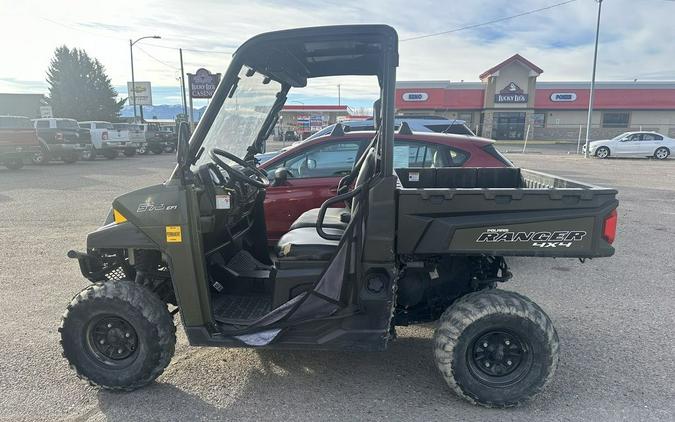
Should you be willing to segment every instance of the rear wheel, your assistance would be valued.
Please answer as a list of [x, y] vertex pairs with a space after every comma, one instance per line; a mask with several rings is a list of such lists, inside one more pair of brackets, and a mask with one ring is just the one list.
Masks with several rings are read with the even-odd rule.
[[527, 298], [516, 293], [500, 290], [486, 290], [469, 294], [457, 301], [444, 312], [434, 335], [434, 348], [436, 363], [444, 378], [455, 393], [468, 401], [489, 407], [512, 407], [527, 401], [543, 390], [551, 379], [557, 366], [559, 350], [558, 336], [548, 316], [535, 304]]
[[71, 153], [65, 154], [61, 157], [63, 162], [69, 164], [70, 164], [74, 163], [78, 161], [79, 155], [76, 151]]
[[162, 154], [163, 150], [163, 147], [159, 145], [154, 145], [150, 147], [150, 150], [152, 153], [157, 155]]
[[175, 146], [173, 144], [169, 144], [165, 146], [163, 150], [167, 153], [173, 153], [175, 150]]
[[661, 160], [667, 159], [670, 154], [670, 152], [668, 148], [664, 147], [660, 147], [655, 151], [654, 155], [654, 158]]
[[141, 146], [137, 148], [137, 153], [142, 155], [146, 155], [150, 152], [149, 151], [146, 144]]
[[126, 157], [132, 157], [136, 155], [136, 149], [134, 148], [126, 148], [123, 152]]
[[65, 312], [59, 329], [63, 354], [79, 377], [93, 385], [112, 390], [130, 391], [150, 383], [162, 373], [172, 358], [175, 347], [175, 326], [166, 306], [156, 295], [144, 287], [128, 280], [95, 283], [85, 288], [71, 301]]
[[21, 169], [24, 165], [23, 159], [19, 158], [10, 158], [12, 159], [7, 159], [4, 163], [5, 167], [6, 167], [11, 170], [17, 170]]
[[606, 158], [610, 156], [610, 152], [609, 148], [605, 147], [599, 147], [596, 151], [595, 155], [596, 155], [597, 158], [601, 158], [602, 159]]
[[96, 148], [93, 148], [82, 151], [81, 156], [82, 159], [86, 161], [94, 161], [96, 157], [97, 153], [95, 149]]
[[106, 159], [111, 160], [117, 158], [118, 154], [118, 151], [114, 149], [105, 149], [107, 150], [103, 150], [102, 154]]

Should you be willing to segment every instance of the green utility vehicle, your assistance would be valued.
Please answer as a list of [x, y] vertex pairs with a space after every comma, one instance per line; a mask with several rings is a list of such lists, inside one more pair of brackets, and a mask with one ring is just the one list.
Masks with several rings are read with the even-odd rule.
[[[295, 29], [263, 34], [250, 39], [238, 49], [209, 106], [188, 142], [186, 124], [180, 124], [176, 167], [166, 182], [117, 197], [103, 226], [88, 235], [85, 252], [69, 251], [91, 284], [74, 297], [66, 309], [59, 329], [65, 357], [80, 377], [101, 388], [129, 391], [147, 384], [160, 375], [172, 358], [176, 339], [174, 318], [178, 314], [191, 345], [203, 346], [372, 351], [384, 351], [395, 338], [397, 326], [438, 321], [432, 349], [439, 370], [453, 391], [474, 403], [497, 407], [514, 406], [534, 396], [551, 380], [559, 358], [558, 336], [545, 311], [522, 295], [494, 288], [511, 277], [504, 256], [528, 256], [592, 258], [612, 255], [616, 223], [616, 191], [521, 169], [431, 168], [394, 171], [394, 103], [398, 43], [396, 30], [382, 24]], [[256, 166], [254, 158], [272, 132], [290, 90], [305, 87], [309, 78], [338, 75], [370, 75], [380, 83], [380, 97], [374, 106], [375, 135], [351, 173], [339, 183], [337, 196], [302, 215], [272, 250], [268, 248], [263, 203], [269, 180]]]

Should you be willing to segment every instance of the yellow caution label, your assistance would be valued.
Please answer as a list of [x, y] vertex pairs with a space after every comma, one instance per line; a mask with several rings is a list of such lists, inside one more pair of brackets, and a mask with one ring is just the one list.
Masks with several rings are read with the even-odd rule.
[[115, 209], [113, 209], [113, 213], [114, 221], [116, 224], [119, 224], [127, 221], [126, 217], [123, 216], [120, 212]]
[[166, 226], [166, 239], [167, 243], [178, 243], [182, 242], [182, 236], [181, 227], [179, 226]]

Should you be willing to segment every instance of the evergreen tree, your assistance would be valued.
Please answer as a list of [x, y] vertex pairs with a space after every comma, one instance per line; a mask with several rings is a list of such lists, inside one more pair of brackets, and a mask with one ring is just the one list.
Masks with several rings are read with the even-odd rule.
[[55, 116], [72, 118], [79, 121], [88, 120], [118, 121], [121, 109], [126, 99], [117, 102], [117, 93], [113, 87], [110, 78], [106, 75], [104, 66], [96, 59], [91, 57], [83, 50], [74, 48], [70, 49], [64, 45], [56, 49], [47, 72], [47, 81], [49, 85], [49, 91], [48, 102], [52, 107]]

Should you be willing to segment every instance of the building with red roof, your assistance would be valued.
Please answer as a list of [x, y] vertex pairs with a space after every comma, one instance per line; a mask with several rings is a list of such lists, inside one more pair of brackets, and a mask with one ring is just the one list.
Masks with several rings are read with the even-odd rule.
[[[577, 139], [580, 130], [585, 133], [590, 87], [589, 82], [537, 82], [538, 77], [545, 71], [520, 55], [516, 54], [479, 75], [480, 82], [420, 81], [403, 81], [397, 83], [396, 107], [399, 114], [433, 114], [465, 120], [470, 127], [482, 135], [496, 139], [523, 140], [529, 128], [529, 139], [554, 140]], [[596, 82], [596, 88], [591, 128], [591, 134], [593, 139], [609, 137], [628, 130], [655, 130], [675, 137], [675, 81], [631, 81], [627, 82]]]

